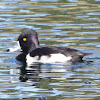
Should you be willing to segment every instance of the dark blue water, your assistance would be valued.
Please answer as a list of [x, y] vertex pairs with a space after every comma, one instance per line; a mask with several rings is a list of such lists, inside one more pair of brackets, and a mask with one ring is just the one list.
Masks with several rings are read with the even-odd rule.
[[[1, 0], [0, 3], [0, 99], [3, 100], [3, 99], [12, 100], [10, 99], [17, 100], [21, 99], [30, 100], [99, 100], [100, 94], [100, 34], [100, 0]], [[26, 65], [15, 60], [15, 58], [19, 53], [21, 51], [11, 52], [6, 52], [6, 49], [11, 47], [15, 45], [17, 38], [22, 31], [27, 28], [31, 28], [37, 31], [39, 36], [40, 44], [41, 46], [48, 45], [53, 45], [58, 46], [75, 48], [80, 50], [84, 52], [93, 53], [93, 54], [84, 58], [84, 62], [79, 62], [75, 64], [67, 64], [69, 63], [61, 64], [37, 64], [28, 68]]]

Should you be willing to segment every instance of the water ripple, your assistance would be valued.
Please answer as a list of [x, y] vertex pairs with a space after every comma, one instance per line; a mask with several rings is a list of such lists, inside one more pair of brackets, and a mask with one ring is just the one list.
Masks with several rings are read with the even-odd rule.
[[[99, 0], [42, 0], [1, 0], [0, 5], [0, 95], [0, 99], [23, 99], [30, 100], [28, 99], [41, 100], [45, 100], [50, 99], [55, 100], [71, 100], [76, 99], [78, 100], [83, 99], [87, 100], [92, 99], [99, 99], [100, 93], [100, 49], [100, 21], [100, 9]], [[15, 58], [21, 51], [11, 52], [6, 52], [6, 49], [12, 47], [16, 44], [17, 38], [24, 28], [31, 28], [37, 31], [39, 38], [40, 42], [40, 46], [50, 45], [75, 48], [86, 53], [94, 53], [90, 55], [83, 58], [84, 62], [79, 62], [72, 64], [71, 62], [62, 64], [63, 63], [53, 64], [36, 64], [32, 66], [27, 66], [22, 63], [17, 61]]]

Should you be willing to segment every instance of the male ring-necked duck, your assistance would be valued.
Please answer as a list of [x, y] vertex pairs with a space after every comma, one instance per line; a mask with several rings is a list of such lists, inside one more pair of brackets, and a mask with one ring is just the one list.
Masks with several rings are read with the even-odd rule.
[[40, 47], [39, 45], [38, 36], [36, 31], [32, 29], [27, 29], [21, 33], [18, 38], [18, 46], [15, 48], [14, 49], [10, 48], [9, 51], [14, 51], [20, 48], [22, 49], [22, 52], [15, 58], [19, 61], [25, 61], [29, 64], [36, 62], [45, 63], [49, 63], [62, 62], [60, 63], [65, 62], [69, 62], [67, 61], [74, 62], [81, 61], [83, 57], [90, 54], [91, 53], [84, 53], [78, 50], [70, 48], [64, 47], [48, 46]]

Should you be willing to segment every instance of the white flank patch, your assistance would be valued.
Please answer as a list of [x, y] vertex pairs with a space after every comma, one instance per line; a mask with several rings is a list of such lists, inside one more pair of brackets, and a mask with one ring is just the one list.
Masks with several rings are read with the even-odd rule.
[[36, 62], [45, 63], [60, 63], [69, 61], [73, 58], [70, 56], [66, 57], [65, 55], [58, 53], [60, 54], [50, 54], [51, 56], [50, 57], [46, 55], [45, 56], [41, 56], [39, 60], [39, 56], [32, 57], [28, 54], [26, 57], [26, 61], [28, 65], [30, 65]]
[[17, 43], [13, 48], [9, 48], [9, 52], [13, 52], [19, 50], [17, 49], [21, 49], [19, 43], [19, 41], [17, 41]]

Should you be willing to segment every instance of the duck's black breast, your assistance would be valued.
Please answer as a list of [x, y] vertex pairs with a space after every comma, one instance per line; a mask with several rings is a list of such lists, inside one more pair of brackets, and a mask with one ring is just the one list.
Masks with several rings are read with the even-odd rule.
[[26, 57], [27, 53], [22, 52], [16, 56], [16, 60], [23, 62], [27, 61], [26, 60]]

